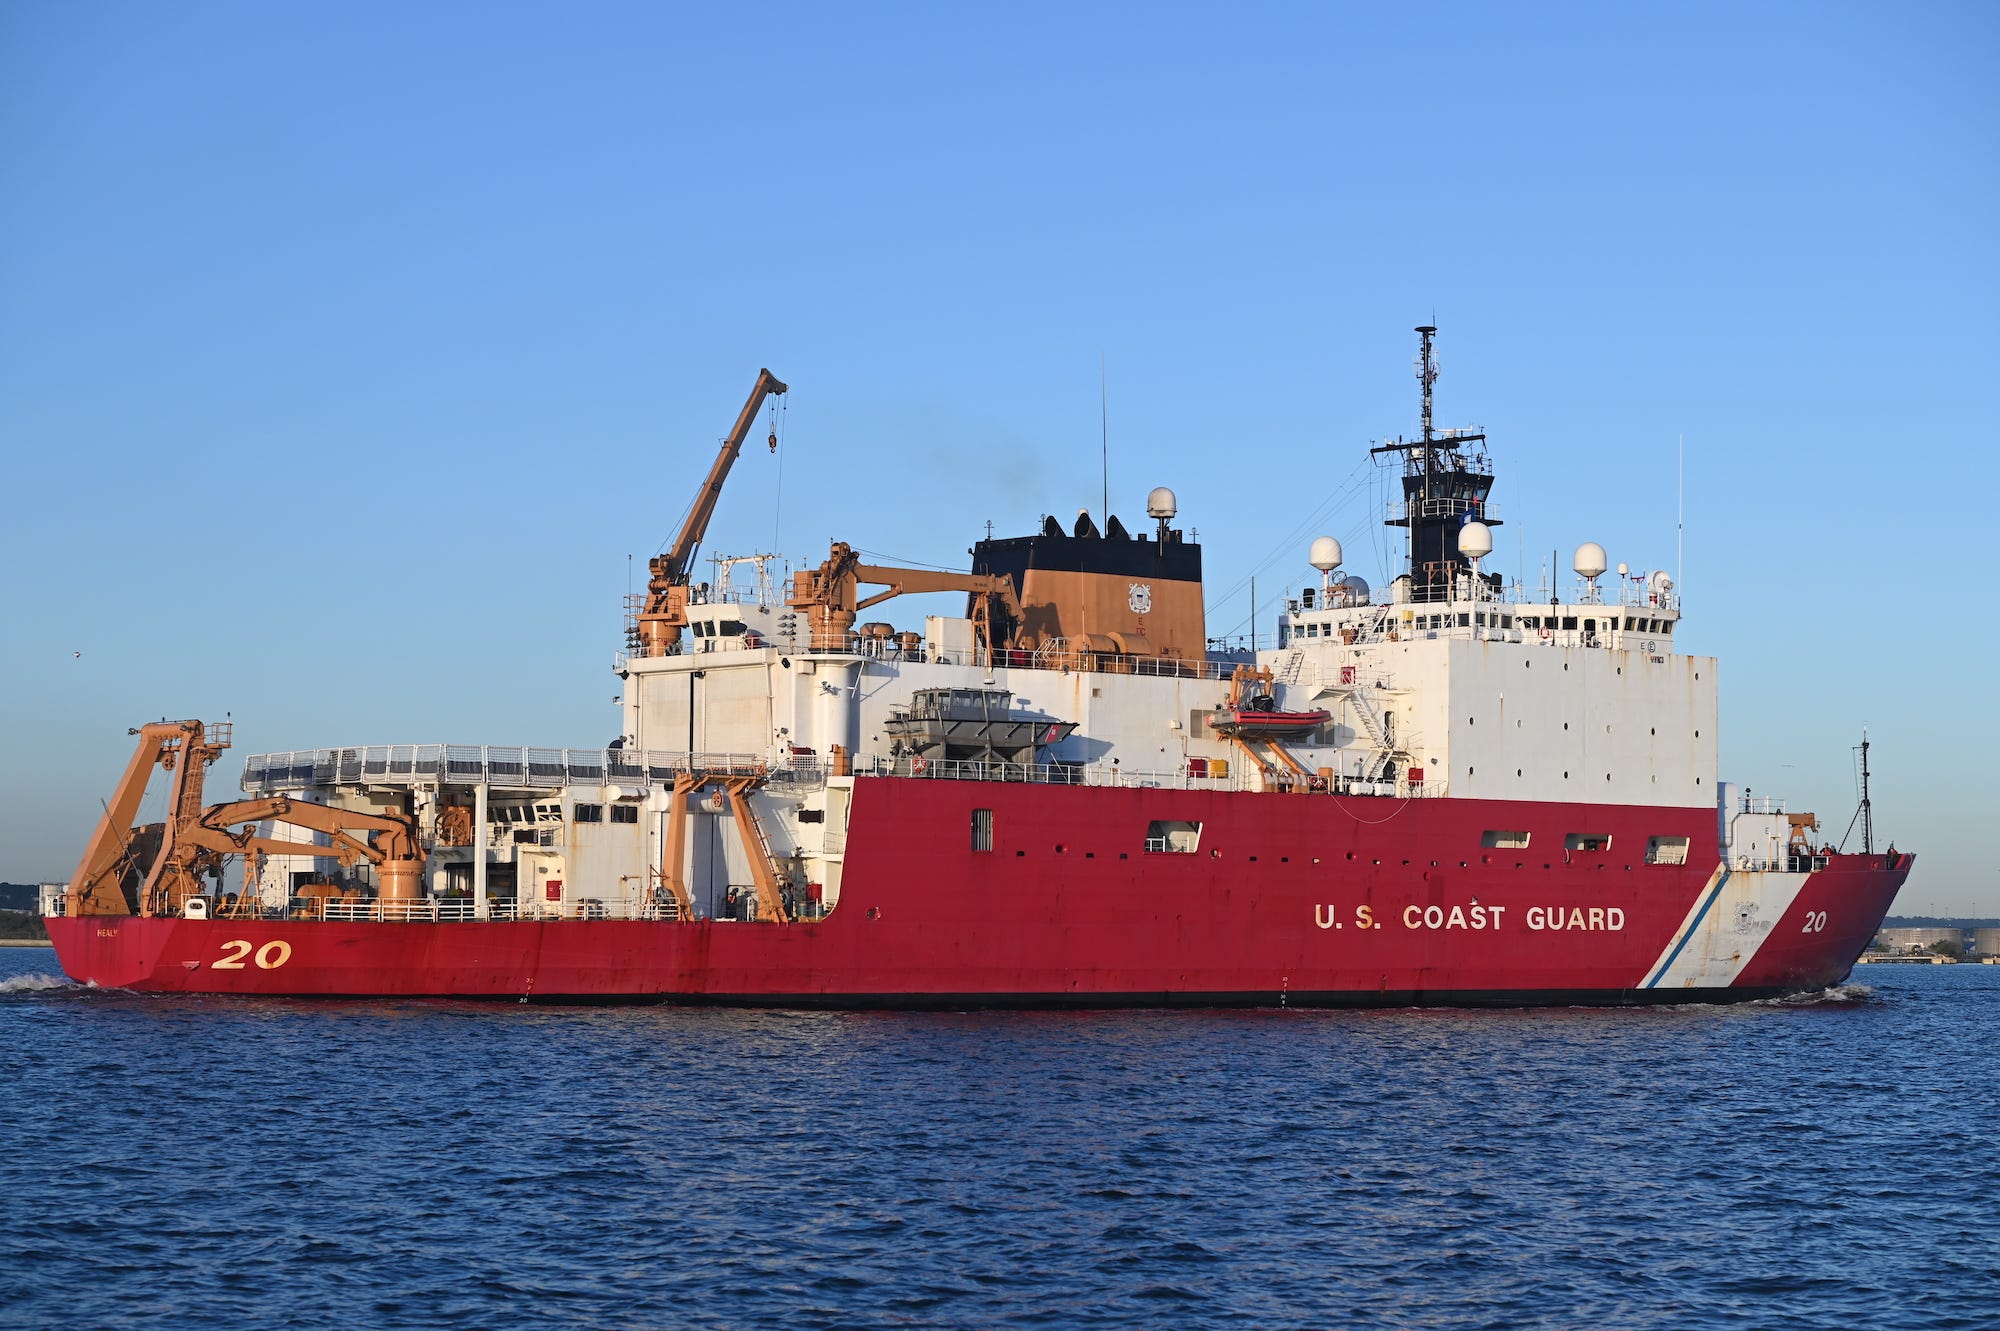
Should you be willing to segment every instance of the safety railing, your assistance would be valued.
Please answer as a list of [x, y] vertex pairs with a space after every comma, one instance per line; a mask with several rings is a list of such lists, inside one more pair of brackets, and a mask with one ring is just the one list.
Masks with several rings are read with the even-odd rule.
[[342, 785], [484, 785], [514, 788], [558, 788], [569, 785], [670, 782], [680, 774], [696, 772], [711, 776], [756, 775], [773, 785], [821, 784], [825, 771], [816, 758], [797, 758], [777, 764], [762, 756], [750, 754], [434, 744], [412, 744], [334, 748], [251, 755], [245, 759], [241, 790], [257, 794]]
[[[1242, 761], [1229, 762], [1223, 775], [1202, 774], [1192, 766], [1169, 770], [1142, 770], [1111, 763], [1081, 765], [1016, 763], [996, 760], [923, 760], [859, 754], [853, 762], [856, 775], [1067, 786], [1242, 791], [1286, 790], [1301, 793], [1401, 798], [1434, 798], [1446, 795], [1445, 782], [1374, 781], [1338, 775], [1323, 776], [1261, 771]], [[1209, 764], [1208, 774], [1222, 764]]]
[[673, 903], [635, 902], [594, 898], [568, 902], [522, 902], [514, 900], [490, 900], [482, 916], [474, 899], [460, 897], [405, 900], [294, 898], [287, 911], [292, 917], [342, 922], [425, 923], [462, 922], [480, 919], [502, 922], [537, 922], [646, 919], [663, 920], [678, 918]]
[[1777, 872], [1797, 874], [1820, 871], [1827, 868], [1829, 857], [1822, 855], [1805, 855], [1790, 854], [1776, 857], [1740, 855], [1730, 859], [1731, 870], [1738, 872]]

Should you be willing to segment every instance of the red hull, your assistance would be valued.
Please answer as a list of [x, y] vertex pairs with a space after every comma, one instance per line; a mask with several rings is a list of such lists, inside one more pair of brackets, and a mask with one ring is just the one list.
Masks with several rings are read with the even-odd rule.
[[[1727, 980], [1664, 986], [1665, 965], [1689, 945], [1714, 948], [1717, 826], [1715, 810], [1091, 788], [897, 779], [857, 780], [840, 906], [815, 923], [601, 921], [374, 923], [86, 917], [47, 920], [64, 969], [75, 979], [144, 991], [337, 996], [387, 995], [592, 1001], [638, 999], [803, 1005], [1365, 1004], [1710, 1001], [1820, 988], [1842, 981], [1888, 911], [1914, 857], [1833, 856], [1756, 935], [1723, 943]], [[1165, 818], [1203, 824], [1196, 854], [1144, 852], [1148, 822]], [[1645, 864], [1649, 837], [1688, 837], [1688, 865]], [[993, 809], [994, 850], [969, 849], [970, 809]], [[1495, 829], [1530, 832], [1530, 850], [1485, 848], [1482, 835]], [[1609, 836], [1607, 850], [1565, 852], [1565, 836]]]

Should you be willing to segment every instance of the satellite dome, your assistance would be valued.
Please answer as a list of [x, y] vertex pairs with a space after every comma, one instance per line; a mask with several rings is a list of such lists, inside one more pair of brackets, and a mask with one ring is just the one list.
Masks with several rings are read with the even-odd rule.
[[1459, 552], [1468, 559], [1477, 560], [1491, 553], [1493, 546], [1490, 528], [1478, 521], [1464, 523], [1459, 532]]
[[1578, 575], [1587, 579], [1594, 579], [1602, 575], [1608, 568], [1606, 552], [1598, 542], [1590, 541], [1577, 547], [1573, 561], [1573, 569]]
[[1320, 536], [1312, 542], [1309, 555], [1309, 562], [1312, 567], [1323, 573], [1329, 572], [1340, 565], [1343, 559], [1342, 547], [1338, 540], [1330, 536]]
[[1369, 585], [1360, 575], [1349, 575], [1340, 585], [1346, 593], [1351, 604], [1360, 605], [1368, 605], [1371, 592]]
[[1147, 512], [1150, 517], [1157, 519], [1170, 519], [1177, 514], [1177, 500], [1173, 491], [1169, 488], [1162, 486], [1150, 490], [1147, 500]]

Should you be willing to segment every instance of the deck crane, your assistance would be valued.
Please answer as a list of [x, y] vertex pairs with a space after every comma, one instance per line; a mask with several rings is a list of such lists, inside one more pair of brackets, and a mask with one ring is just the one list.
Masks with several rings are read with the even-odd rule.
[[[203, 806], [206, 771], [231, 743], [232, 725], [189, 720], [146, 724], [131, 731], [140, 741], [67, 889], [66, 915], [177, 915], [190, 897], [202, 894], [202, 880], [219, 876], [227, 856], [305, 855], [336, 859], [346, 868], [364, 859], [374, 866], [382, 900], [411, 900], [421, 895], [425, 856], [412, 819], [404, 815], [364, 813], [281, 796]], [[155, 766], [171, 774], [167, 815], [163, 823], [132, 827]], [[328, 846], [260, 836], [256, 824], [281, 823], [328, 835]]]
[[726, 438], [671, 549], [649, 560], [649, 582], [637, 625], [639, 655], [651, 657], [672, 654], [677, 648], [685, 625], [689, 591], [689, 570], [715, 508], [724, 483], [746, 437], [767, 396], [786, 394], [788, 388], [768, 370], [763, 368], [742, 411]]

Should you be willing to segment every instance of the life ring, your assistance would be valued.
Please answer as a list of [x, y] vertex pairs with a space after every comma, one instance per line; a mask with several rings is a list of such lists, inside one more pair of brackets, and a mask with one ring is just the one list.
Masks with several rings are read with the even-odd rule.
[[913, 758], [911, 764], [912, 774], [921, 775], [927, 770], [928, 764], [927, 759], [920, 755]]
[[1551, 630], [1546, 627], [1539, 629], [1539, 635], [1541, 639], [1546, 640], [1550, 639], [1552, 635]]

